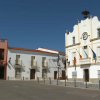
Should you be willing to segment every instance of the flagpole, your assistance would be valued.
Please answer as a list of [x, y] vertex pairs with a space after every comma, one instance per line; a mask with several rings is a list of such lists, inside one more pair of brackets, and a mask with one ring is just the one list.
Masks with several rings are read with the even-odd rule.
[[[76, 72], [76, 62], [74, 62], [75, 70]], [[69, 52], [72, 54], [70, 51]], [[75, 58], [74, 57], [74, 59], [75, 59]]]
[[[75, 70], [76, 72], [76, 61], [75, 61], [74, 62]], [[74, 59], [75, 60], [76, 58], [75, 56]]]
[[[75, 72], [76, 70], [76, 62], [74, 62], [75, 68]], [[75, 59], [75, 58], [74, 57], [74, 59]]]
[[86, 52], [85, 52], [83, 48], [82, 48], [85, 53], [88, 59], [88, 56]]
[[80, 54], [77, 49], [75, 50]]
[[92, 49], [89, 45], [89, 47], [91, 50], [93, 54], [93, 59], [94, 57], [95, 62], [95, 64], [97, 59], [96, 58], [96, 54]]

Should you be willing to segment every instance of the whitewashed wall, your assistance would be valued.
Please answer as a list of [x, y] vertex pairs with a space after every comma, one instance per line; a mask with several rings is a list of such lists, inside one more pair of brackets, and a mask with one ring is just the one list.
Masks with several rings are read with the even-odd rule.
[[[27, 51], [17, 50], [9, 49], [8, 52], [8, 61], [11, 56], [11, 63], [12, 64], [8, 63], [7, 70], [7, 77], [9, 76], [10, 79], [15, 79], [15, 68], [14, 66], [16, 58], [16, 55], [20, 55], [20, 60], [22, 60], [23, 65], [21, 69], [22, 72], [21, 73], [22, 78], [23, 76], [28, 78], [29, 80], [30, 78], [30, 68], [31, 68], [30, 64], [31, 60], [31, 56], [35, 56], [36, 62], [37, 60], [38, 67], [41, 67], [37, 69], [39, 70], [36, 70], [35, 80], [37, 77], [42, 77], [42, 57], [46, 57], [46, 62], [48, 62], [49, 68], [47, 71], [47, 77], [54, 77], [54, 71], [58, 71], [57, 66], [57, 62], [55, 62], [51, 59], [57, 59], [58, 55], [57, 57], [57, 54], [44, 53], [40, 52], [35, 52]], [[63, 63], [60, 61], [61, 66], [64, 67]]]

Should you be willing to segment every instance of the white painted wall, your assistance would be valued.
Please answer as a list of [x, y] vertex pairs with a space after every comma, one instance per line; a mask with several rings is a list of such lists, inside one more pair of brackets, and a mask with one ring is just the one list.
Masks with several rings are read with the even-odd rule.
[[90, 69], [90, 78], [98, 78], [98, 70], [100, 70], [100, 65], [96, 64], [98, 65], [92, 65]]
[[[84, 73], [84, 69], [89, 69], [89, 78], [98, 78], [98, 70], [100, 70], [100, 66], [99, 68], [100, 65], [92, 65], [90, 66], [84, 65], [84, 67], [79, 66], [79, 67], [76, 68], [77, 74], [77, 78], [83, 78]], [[76, 71], [75, 70], [75, 68], [73, 67], [69, 67], [68, 70], [68, 78], [72, 78], [72, 72]]]
[[[49, 68], [47, 72], [47, 77], [53, 77], [54, 79], [54, 71], [55, 71], [59, 70], [57, 68], [57, 62], [55, 62], [51, 59], [57, 59], [58, 55], [56, 54], [45, 53], [39, 52], [35, 52], [27, 51], [17, 50], [9, 49], [8, 52], [8, 61], [11, 56], [11, 63], [12, 64], [8, 63], [7, 70], [7, 77], [9, 76], [10, 79], [15, 79], [15, 68], [14, 64], [15, 66], [16, 55], [20, 55], [20, 60], [22, 60], [23, 65], [21, 69], [22, 70], [21, 74], [22, 78], [23, 76], [29, 79], [30, 79], [30, 68], [31, 68], [30, 64], [31, 60], [31, 56], [35, 56], [38, 66], [39, 67], [40, 67], [37, 71], [36, 69], [36, 73], [35, 78], [36, 76], [35, 80], [36, 79], [38, 78], [36, 77], [42, 77], [42, 57], [46, 57], [46, 62], [48, 62]], [[60, 61], [61, 67], [64, 67], [63, 63]]]
[[[83, 69], [79, 67], [76, 68], [77, 74], [77, 78], [83, 78]], [[72, 71], [73, 73], [75, 71], [75, 67], [69, 67], [68, 70], [68, 78], [72, 78]]]

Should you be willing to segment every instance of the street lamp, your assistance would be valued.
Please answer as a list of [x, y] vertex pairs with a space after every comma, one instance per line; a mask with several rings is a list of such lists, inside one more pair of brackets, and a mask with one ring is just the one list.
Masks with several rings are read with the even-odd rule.
[[68, 81], [68, 75], [66, 75], [66, 66], [67, 68], [67, 72], [68, 70], [68, 65], [70, 64], [70, 60], [69, 62], [68, 59], [69, 58], [65, 59], [64, 63], [65, 67], [65, 77]]
[[58, 70], [58, 81], [59, 79], [59, 69], [60, 65], [59, 60], [59, 52], [58, 54], [58, 58], [57, 62]]
[[9, 63], [11, 63], [11, 56], [9, 59]]

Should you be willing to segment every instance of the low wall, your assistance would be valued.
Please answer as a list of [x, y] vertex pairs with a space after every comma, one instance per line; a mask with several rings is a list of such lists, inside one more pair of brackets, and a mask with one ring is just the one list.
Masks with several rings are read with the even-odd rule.
[[66, 80], [67, 81], [63, 80], [64, 81], [58, 80], [49, 80], [43, 79], [45, 80], [39, 80], [41, 81], [37, 80], [38, 83], [49, 84], [57, 85], [68, 86], [78, 87], [87, 88], [91, 88], [100, 89], [100, 83], [99, 80], [97, 84], [95, 83], [84, 82], [80, 82], [74, 81], [70, 82]]

